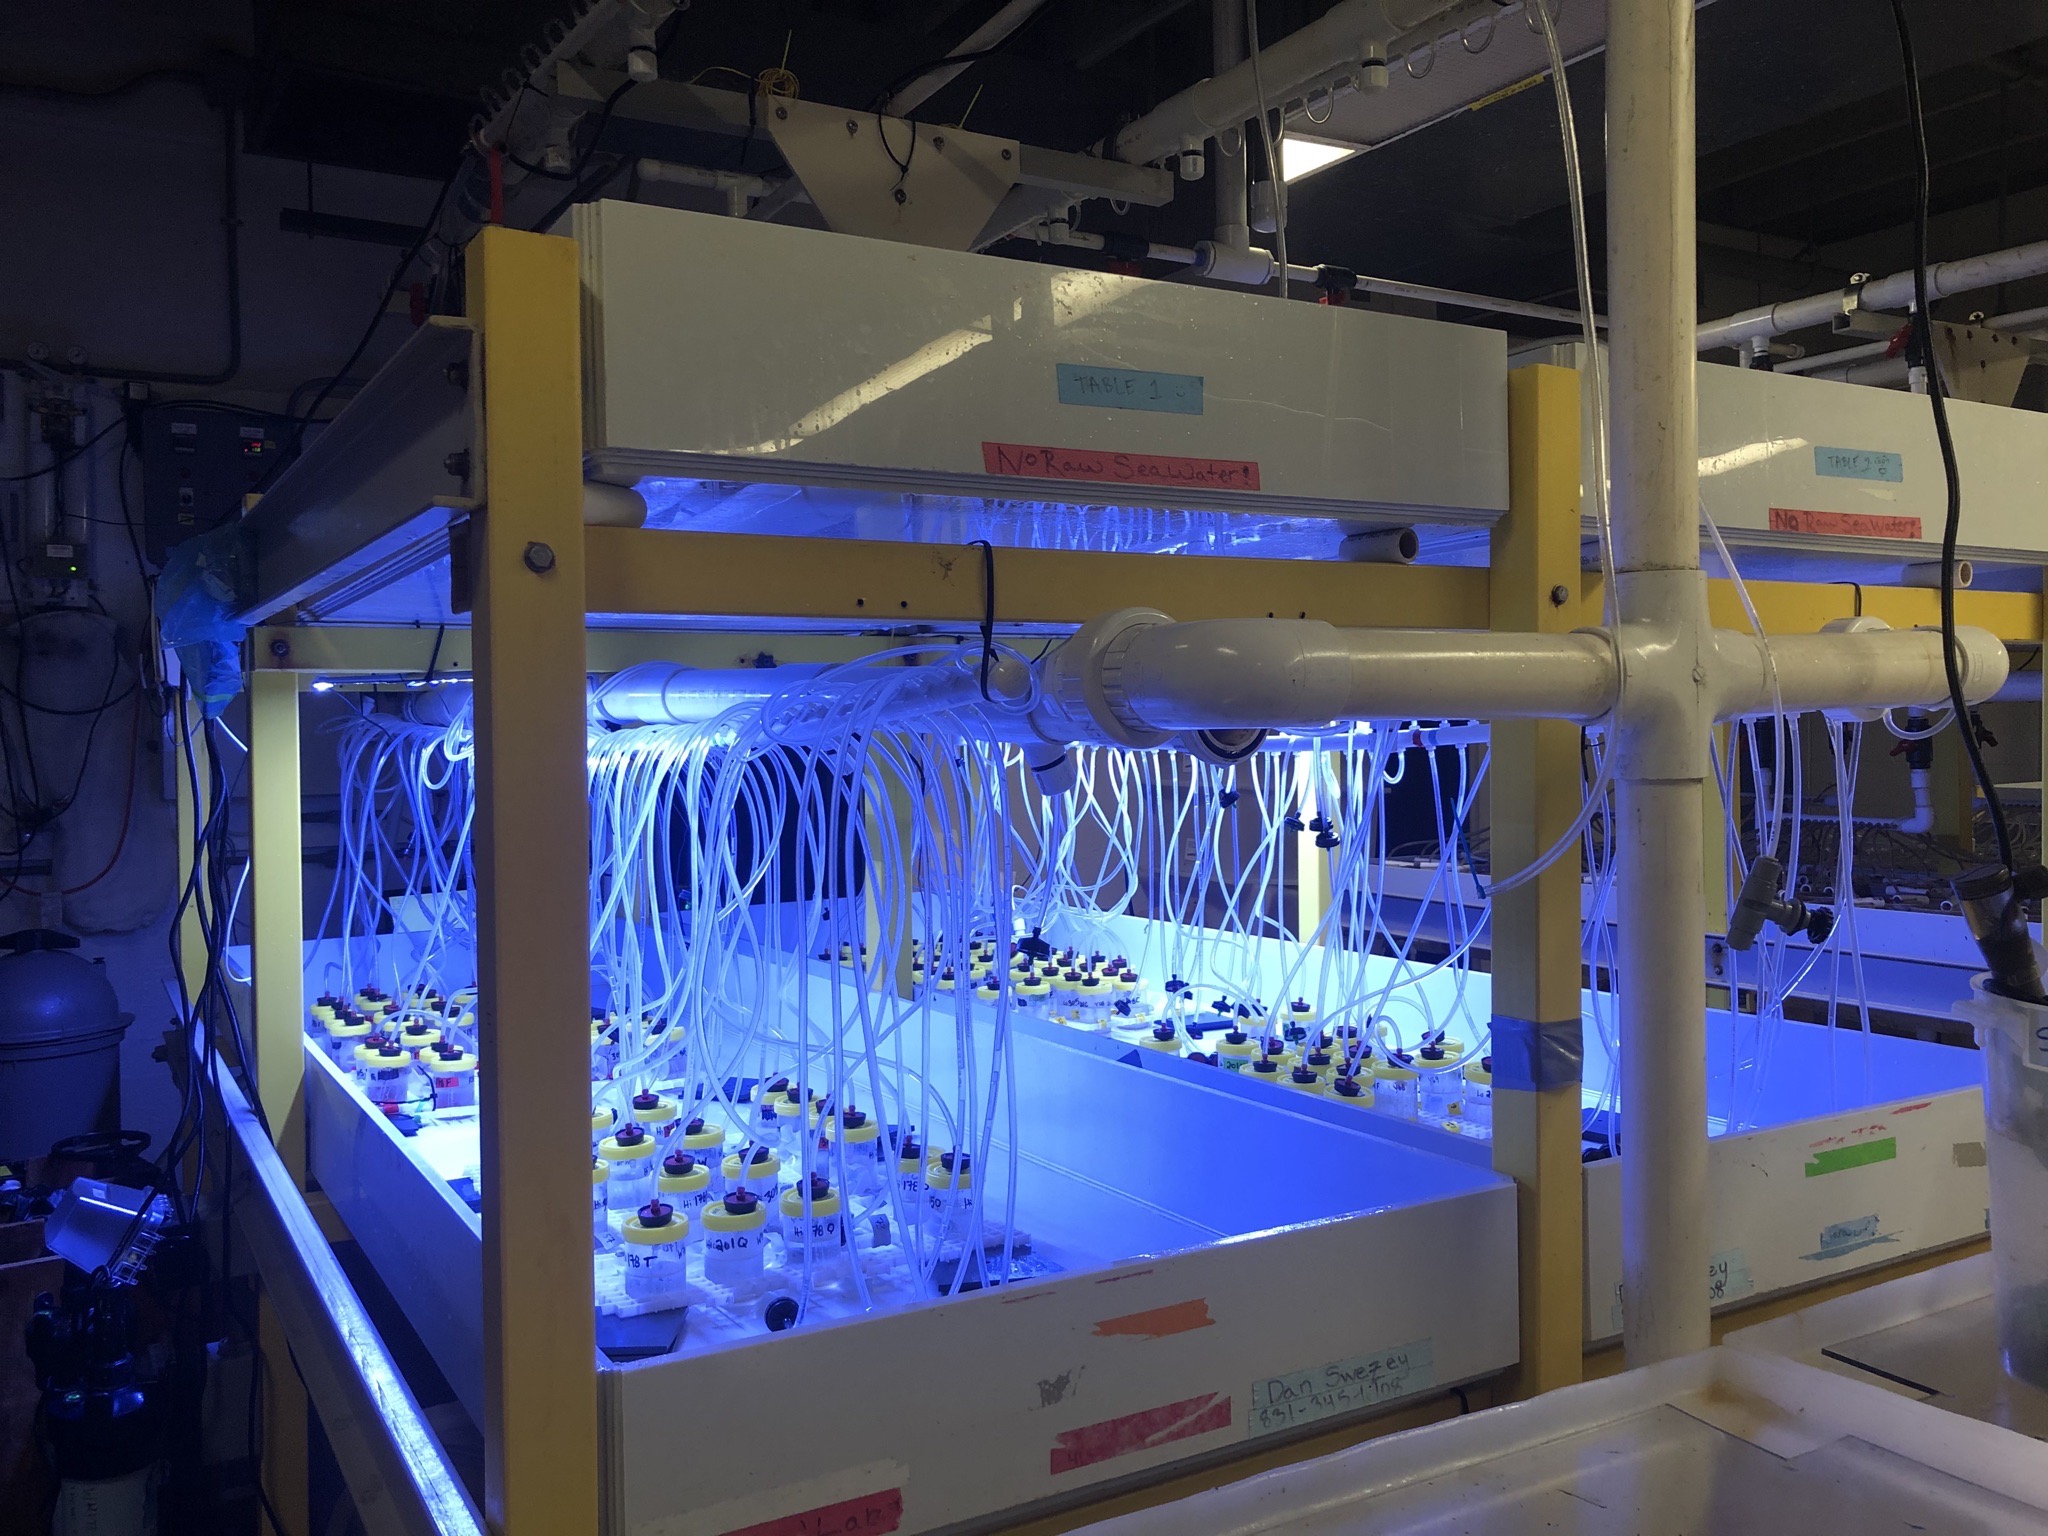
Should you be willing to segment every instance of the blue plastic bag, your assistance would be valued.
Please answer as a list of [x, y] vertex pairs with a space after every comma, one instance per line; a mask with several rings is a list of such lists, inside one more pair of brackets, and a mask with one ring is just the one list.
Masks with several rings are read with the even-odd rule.
[[241, 645], [247, 634], [247, 625], [232, 617], [243, 581], [245, 554], [238, 527], [231, 525], [186, 540], [171, 548], [157, 585], [158, 624], [162, 641], [176, 651], [188, 685], [205, 718], [218, 718], [242, 687]]

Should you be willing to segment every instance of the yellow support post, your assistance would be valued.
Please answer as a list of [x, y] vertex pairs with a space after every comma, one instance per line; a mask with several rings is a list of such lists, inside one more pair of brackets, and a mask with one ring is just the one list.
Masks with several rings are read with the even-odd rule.
[[[1527, 1396], [1578, 1381], [1582, 1370], [1584, 1260], [1580, 1074], [1569, 1048], [1581, 1034], [1580, 859], [1569, 850], [1532, 881], [1495, 898], [1491, 915], [1495, 1078], [1493, 1150], [1495, 1168], [1515, 1178], [1519, 1193], [1521, 1357], [1517, 1390]], [[1491, 555], [1491, 616], [1494, 629], [1561, 634], [1580, 623], [1580, 385], [1574, 371], [1535, 365], [1509, 375], [1510, 510], [1494, 530]], [[1524, 868], [1565, 834], [1582, 804], [1579, 728], [1552, 720], [1493, 723], [1490, 783], [1492, 874], [1497, 880]]]
[[[189, 730], [198, 783], [196, 804], [176, 721], [166, 745], [173, 755], [175, 780], [177, 784], [178, 892], [181, 897], [191, 882], [198, 831], [211, 814], [210, 757], [203, 730], [203, 718], [198, 704], [185, 700], [176, 706], [183, 712], [184, 729]], [[196, 996], [206, 969], [207, 945], [197, 909], [189, 906], [181, 920], [178, 938], [180, 962], [187, 994]]]
[[589, 976], [585, 636], [578, 250], [573, 241], [492, 226], [479, 233], [466, 254], [470, 313], [481, 329], [484, 509], [472, 519], [473, 661], [475, 680], [481, 1088], [486, 1521], [499, 1536], [596, 1536], [600, 1501], [593, 1285], [587, 1217]]
[[[292, 672], [258, 672], [251, 677], [249, 698], [250, 896], [254, 990], [254, 1079], [273, 1141], [286, 1167], [303, 1188], [305, 1171], [303, 1100], [303, 924], [299, 680]], [[308, 1523], [308, 1403], [277, 1313], [266, 1295], [260, 1305], [259, 1332], [264, 1372], [262, 1390], [265, 1418], [261, 1475], [269, 1505], [284, 1524], [275, 1536], [296, 1536]]]

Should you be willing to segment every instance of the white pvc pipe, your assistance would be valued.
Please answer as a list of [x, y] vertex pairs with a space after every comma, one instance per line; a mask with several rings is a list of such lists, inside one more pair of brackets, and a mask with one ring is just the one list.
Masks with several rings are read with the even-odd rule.
[[[1248, 154], [1242, 123], [1238, 124], [1236, 152], [1225, 153], [1222, 140], [1231, 132], [1227, 125], [1217, 131], [1217, 149], [1209, 159], [1215, 205], [1214, 244], [1228, 249], [1244, 249], [1251, 243], [1247, 193]], [[1221, 75], [1244, 61], [1245, 54], [1245, 12], [1242, 0], [1211, 0], [1212, 56], [1213, 74]]]
[[[1787, 712], [1944, 706], [1949, 698], [1940, 632], [1930, 629], [1778, 636], [1766, 647], [1750, 633], [1717, 629], [1712, 635], [1715, 719], [1722, 720], [1767, 714], [1781, 706]], [[1995, 695], [2007, 676], [2010, 656], [1999, 637], [1976, 626], [1957, 626], [1958, 660], [1965, 698], [1975, 704]]]
[[1339, 557], [1347, 562], [1411, 565], [1419, 555], [1419, 537], [1413, 527], [1365, 530], [1347, 535], [1340, 542]]
[[815, 678], [825, 667], [815, 664], [785, 665], [772, 668], [700, 669], [668, 662], [648, 662], [626, 667], [592, 689], [591, 712], [594, 718], [614, 725], [693, 724], [709, 721], [741, 703], [758, 703], [791, 684]]
[[1624, 1349], [1631, 1368], [1695, 1352], [1710, 1343], [1704, 917], [1702, 912], [1707, 665], [1712, 647], [1699, 564], [1696, 376], [1695, 53], [1693, 0], [1609, 0], [1607, 48], [1608, 241], [1614, 549], [1620, 619], [1640, 637], [1632, 649], [1630, 687], [1640, 667], [1644, 708], [1625, 707], [1617, 736], [1618, 910]]
[[1928, 834], [1934, 829], [1934, 816], [1931, 786], [1931, 769], [1915, 768], [1910, 770], [1914, 807], [1913, 816], [1897, 823], [1897, 831], [1913, 834]]
[[[1940, 589], [1943, 577], [1943, 562], [1936, 560], [1909, 563], [1902, 568], [1900, 578], [1901, 585], [1926, 589]], [[1954, 585], [1957, 590], [1967, 589], [1974, 583], [1974, 565], [1969, 559], [1960, 558], [1955, 561]]]
[[[1298, 87], [1330, 71], [1359, 64], [1368, 45], [1383, 49], [1402, 35], [1461, 9], [1491, 15], [1500, 8], [1489, 0], [1341, 0], [1323, 16], [1260, 51], [1259, 68], [1269, 105], [1279, 103]], [[1252, 63], [1248, 60], [1174, 95], [1118, 132], [1107, 144], [1109, 157], [1132, 163], [1153, 163], [1258, 116], [1258, 94]]]
[[1614, 678], [1611, 645], [1598, 634], [1539, 635], [1417, 630], [1343, 630], [1317, 620], [1205, 620], [1137, 630], [1122, 649], [1109, 693], [1110, 707], [1124, 725], [1139, 731], [1171, 732], [1260, 728], [1310, 728], [1346, 720], [1561, 718], [1584, 722], [1604, 716], [1613, 702]]
[[750, 174], [702, 167], [652, 158], [641, 158], [636, 167], [642, 182], [665, 183], [721, 192], [726, 196], [728, 216], [745, 218], [752, 203], [766, 196], [780, 186], [781, 182]]
[[[1736, 346], [1753, 337], [1768, 337], [1826, 324], [1859, 309], [1880, 311], [1908, 309], [1915, 301], [1914, 274], [1909, 268], [1852, 288], [1754, 308], [1698, 327], [1697, 351]], [[1935, 264], [1928, 269], [1929, 300], [2048, 274], [2048, 241], [2039, 241], [1970, 258]]]

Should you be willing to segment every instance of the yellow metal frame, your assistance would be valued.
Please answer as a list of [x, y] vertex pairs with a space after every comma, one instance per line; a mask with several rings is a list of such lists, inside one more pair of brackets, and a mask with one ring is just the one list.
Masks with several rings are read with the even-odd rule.
[[532, 1536], [597, 1532], [600, 1495], [594, 1297], [588, 1230], [588, 846], [580, 310], [577, 246], [572, 240], [487, 227], [468, 248], [470, 314], [482, 326], [483, 435], [489, 507], [471, 520], [480, 1035], [490, 1040], [492, 1068], [480, 1075], [483, 1212], [483, 1296], [486, 1410], [486, 1518], [492, 1529]]
[[[487, 1520], [510, 1536], [575, 1536], [598, 1529], [600, 1488], [594, 1334], [582, 1164], [587, 1156], [585, 674], [655, 657], [729, 666], [754, 649], [856, 655], [883, 641], [738, 633], [752, 620], [874, 631], [909, 623], [968, 628], [984, 619], [982, 555], [959, 547], [583, 527], [577, 249], [567, 239], [486, 228], [469, 249], [472, 317], [481, 328], [483, 455], [489, 506], [472, 520], [473, 628], [276, 627], [256, 632], [254, 722], [260, 1046], [264, 1100], [288, 1144], [296, 1122], [292, 1064], [302, 1013], [297, 919], [297, 707], [304, 678], [467, 671], [476, 677], [479, 977], [494, 1066], [483, 1078]], [[1537, 366], [1509, 376], [1511, 509], [1494, 533], [1490, 570], [1003, 549], [995, 552], [1002, 627], [1069, 627], [1113, 608], [1149, 604], [1181, 619], [1264, 614], [1321, 618], [1337, 624], [1562, 632], [1599, 613], [1600, 578], [1580, 572], [1579, 383], [1571, 371]], [[1578, 1379], [1582, 1371], [1583, 1197], [1577, 1089], [1496, 1095], [1495, 1161], [1520, 1188], [1523, 1363], [1508, 1389], [1525, 1394]], [[1495, 1008], [1539, 1023], [1577, 1016], [1581, 976], [1577, 863], [1567, 858], [1496, 905]], [[1496, 869], [1519, 868], [1557, 839], [1579, 808], [1581, 769], [1576, 728], [1543, 722], [1496, 726], [1490, 789]], [[1811, 632], [1832, 617], [1872, 612], [1899, 626], [1934, 622], [1935, 594], [1913, 590], [1754, 581], [1750, 586], [1767, 629]], [[1958, 616], [2016, 641], [2039, 641], [2044, 629], [2038, 595], [1961, 593]], [[1328, 900], [1320, 858], [1303, 851], [1299, 896], [1304, 922]], [[1711, 590], [1716, 623], [1746, 626], [1731, 584]], [[725, 619], [724, 634], [677, 630]]]
[[[1493, 1113], [1493, 1165], [1517, 1183], [1521, 1341], [1517, 1388], [1525, 1396], [1579, 1380], [1583, 1350], [1584, 1258], [1581, 1087], [1575, 1082], [1533, 1091], [1496, 1089]], [[1536, 365], [1509, 376], [1510, 510], [1493, 532], [1490, 566], [1491, 613], [1495, 629], [1563, 634], [1579, 626], [1581, 393], [1575, 371]], [[1527, 1021], [1538, 1029], [1581, 1020], [1581, 865], [1574, 849], [1527, 883], [1495, 897], [1491, 919], [1494, 1014]], [[1566, 835], [1583, 802], [1579, 727], [1560, 721], [1495, 722], [1489, 776], [1491, 866], [1496, 879], [1525, 868]]]

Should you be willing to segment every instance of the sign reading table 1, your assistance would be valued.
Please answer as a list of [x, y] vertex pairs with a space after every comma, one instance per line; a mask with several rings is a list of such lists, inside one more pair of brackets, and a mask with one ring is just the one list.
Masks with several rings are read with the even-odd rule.
[[1204, 409], [1202, 376], [1066, 363], [1056, 364], [1057, 395], [1062, 405], [1091, 406], [1200, 416]]

